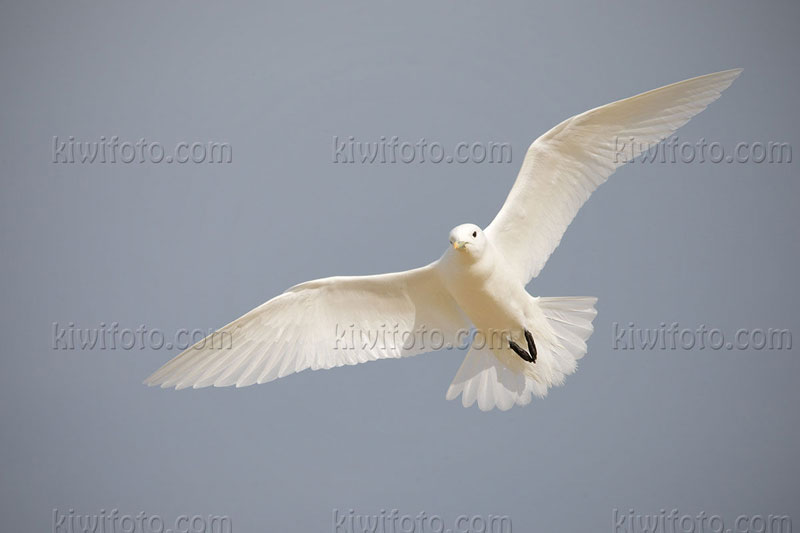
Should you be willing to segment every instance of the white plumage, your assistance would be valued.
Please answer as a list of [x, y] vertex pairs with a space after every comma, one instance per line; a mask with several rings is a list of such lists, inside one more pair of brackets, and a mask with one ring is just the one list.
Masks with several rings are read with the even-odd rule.
[[[427, 266], [404, 272], [371, 276], [332, 277], [296, 285], [224, 327], [210, 338], [230, 338], [230, 346], [203, 340], [171, 360], [147, 379], [146, 384], [180, 388], [264, 383], [306, 369], [322, 369], [379, 359], [405, 357], [445, 346], [461, 345], [471, 327], [485, 342], [474, 342], [446, 393], [449, 400], [461, 395], [464, 407], [477, 402], [481, 410], [529, 404], [533, 395], [544, 396], [550, 387], [561, 384], [587, 350], [586, 342], [592, 332], [595, 298], [536, 298], [527, 293], [524, 286], [539, 273], [583, 203], [620, 165], [665, 138], [720, 96], [742, 70], [734, 69], [686, 80], [587, 111], [564, 121], [534, 141], [527, 152], [517, 178], [501, 210], [485, 231], [472, 224], [459, 225], [450, 232], [451, 245], [441, 258]], [[619, 141], [633, 147], [619, 156]]]

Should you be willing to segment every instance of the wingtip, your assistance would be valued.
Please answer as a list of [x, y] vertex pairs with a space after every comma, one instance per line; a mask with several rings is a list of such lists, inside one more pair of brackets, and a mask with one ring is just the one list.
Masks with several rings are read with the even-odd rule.
[[719, 71], [710, 73], [705, 76], [718, 76], [729, 75], [736, 76], [740, 75], [744, 68], [738, 67], [734, 67], [736, 68], [732, 68]]
[[726, 88], [730, 86], [743, 72], [743, 68], [733, 68], [717, 73], [721, 78], [725, 79]]
[[713, 72], [691, 78], [660, 88], [661, 89], [689, 82], [693, 82], [704, 81], [713, 83], [717, 83], [721, 82], [726, 84], [726, 87], [730, 85], [734, 80], [740, 76], [743, 71], [743, 68], [734, 68], [730, 69]]
[[729, 71], [724, 71], [731, 74], [733, 79], [735, 79], [739, 77], [742, 73], [744, 69], [742, 68], [734, 68], [732, 69], [727, 70]]

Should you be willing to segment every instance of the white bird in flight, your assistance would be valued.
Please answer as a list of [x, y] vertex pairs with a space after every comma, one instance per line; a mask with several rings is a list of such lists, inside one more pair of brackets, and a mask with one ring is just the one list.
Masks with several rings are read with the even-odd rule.
[[[387, 358], [398, 358], [430, 351], [436, 337], [436, 348], [457, 346], [465, 341], [463, 332], [471, 332], [472, 345], [447, 392], [447, 400], [461, 396], [465, 408], [476, 402], [482, 411], [528, 404], [533, 396], [542, 397], [576, 370], [577, 362], [587, 351], [586, 341], [593, 331], [596, 297], [534, 297], [525, 290], [528, 282], [538, 275], [583, 203], [617, 168], [670, 135], [717, 98], [742, 71], [738, 68], [685, 80], [587, 111], [562, 122], [530, 144], [514, 186], [496, 217], [484, 230], [474, 224], [460, 224], [449, 233], [450, 245], [439, 259], [424, 267], [402, 272], [365, 276], [331, 277], [299, 284], [254, 309], [170, 360], [144, 382], [150, 385], [181, 388], [260, 384], [306, 369], [318, 370]], [[227, 334], [232, 342], [224, 351], [215, 340]], [[620, 157], [619, 140], [626, 144], [625, 157]]]

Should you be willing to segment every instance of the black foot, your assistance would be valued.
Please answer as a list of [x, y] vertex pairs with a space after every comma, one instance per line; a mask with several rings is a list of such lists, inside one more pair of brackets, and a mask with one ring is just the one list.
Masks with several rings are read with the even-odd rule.
[[535, 363], [537, 358], [537, 351], [534, 340], [531, 334], [528, 330], [524, 330], [524, 334], [528, 348], [527, 352], [515, 342], [509, 338], [509, 345], [511, 349], [525, 361], [531, 363]]
[[524, 360], [527, 362], [534, 362], [535, 360], [533, 357], [516, 343], [513, 340], [509, 339], [509, 345], [512, 350]]
[[537, 350], [534, 341], [533, 337], [528, 330], [524, 330], [524, 334], [526, 339], [530, 355], [532, 356], [532, 362], [535, 363], [537, 358]]

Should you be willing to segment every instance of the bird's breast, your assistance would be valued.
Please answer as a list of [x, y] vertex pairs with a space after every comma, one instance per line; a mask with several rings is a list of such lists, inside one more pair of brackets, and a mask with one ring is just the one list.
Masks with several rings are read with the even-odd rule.
[[524, 322], [524, 299], [528, 296], [524, 289], [509, 276], [504, 275], [502, 269], [493, 264], [481, 263], [465, 264], [455, 261], [444, 265], [443, 279], [448, 290], [475, 327], [479, 329], [499, 329], [516, 327]]

